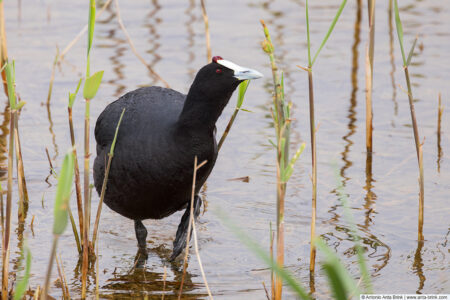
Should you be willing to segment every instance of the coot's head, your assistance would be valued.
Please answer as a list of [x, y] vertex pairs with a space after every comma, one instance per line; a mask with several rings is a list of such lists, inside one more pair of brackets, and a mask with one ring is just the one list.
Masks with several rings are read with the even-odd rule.
[[243, 80], [257, 79], [264, 76], [259, 72], [248, 68], [242, 67], [230, 61], [226, 60], [219, 56], [214, 56], [211, 63], [201, 68], [197, 74], [193, 84], [201, 93], [214, 97], [217, 96], [230, 95]]

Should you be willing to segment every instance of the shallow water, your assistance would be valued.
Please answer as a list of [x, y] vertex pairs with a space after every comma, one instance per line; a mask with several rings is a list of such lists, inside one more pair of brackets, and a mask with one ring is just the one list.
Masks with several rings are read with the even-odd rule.
[[[376, 37], [373, 98], [374, 120], [374, 150], [372, 170], [366, 167], [365, 132], [365, 82], [364, 55], [368, 37], [366, 4], [360, 12], [355, 1], [349, 1], [327, 45], [322, 51], [314, 67], [314, 79], [316, 103], [318, 171], [318, 213], [317, 230], [339, 254], [353, 275], [358, 276], [356, 258], [341, 204], [336, 193], [335, 167], [343, 177], [352, 212], [362, 235], [375, 291], [379, 293], [441, 293], [450, 291], [449, 260], [450, 209], [448, 203], [450, 187], [450, 121], [448, 75], [450, 71], [450, 6], [444, 1], [400, 1], [406, 49], [417, 34], [420, 40], [410, 68], [420, 133], [424, 139], [425, 207], [424, 243], [417, 243], [418, 174], [410, 114], [396, 33], [388, 14], [388, 1], [378, 1], [376, 9]], [[270, 271], [219, 221], [215, 211], [220, 208], [227, 211], [230, 218], [263, 246], [269, 249], [269, 222], [275, 222], [275, 153], [267, 140], [275, 138], [269, 111], [271, 103], [271, 73], [268, 58], [259, 47], [263, 37], [259, 19], [265, 20], [271, 32], [279, 64], [285, 73], [286, 95], [294, 102], [292, 134], [293, 150], [303, 142], [308, 144], [289, 183], [286, 204], [286, 266], [309, 288], [309, 226], [311, 210], [310, 155], [307, 74], [295, 65], [307, 65], [306, 35], [303, 0], [279, 1], [232, 0], [207, 2], [213, 54], [263, 72], [266, 78], [250, 83], [244, 106], [253, 113], [240, 112], [204, 190], [208, 207], [200, 219], [198, 229], [200, 253], [210, 288], [216, 299], [263, 299], [265, 295], [262, 282], [270, 286]], [[24, 234], [33, 254], [31, 286], [42, 285], [50, 251], [55, 179], [51, 177], [45, 151], [46, 146], [57, 170], [70, 143], [66, 109], [68, 92], [74, 90], [78, 78], [84, 74], [86, 45], [85, 36], [72, 48], [56, 73], [50, 110], [45, 105], [56, 44], [62, 50], [86, 23], [88, 8], [86, 1], [28, 1], [20, 10], [17, 1], [4, 1], [9, 56], [16, 60], [17, 91], [27, 103], [20, 116], [20, 131], [30, 203]], [[198, 1], [153, 1], [121, 1], [121, 14], [139, 53], [176, 90], [186, 92], [196, 72], [206, 61], [204, 26]], [[149, 256], [145, 269], [133, 270], [136, 245], [132, 221], [118, 215], [105, 207], [102, 213], [99, 248], [100, 292], [102, 298], [135, 298], [147, 295], [159, 298], [163, 291], [172, 298], [177, 294], [181, 277], [181, 261], [171, 265], [167, 261], [181, 212], [163, 220], [147, 220]], [[105, 70], [104, 81], [98, 94], [91, 104], [91, 125], [106, 105], [125, 92], [141, 86], [159, 84], [133, 54], [115, 19], [114, 7], [110, 7], [97, 21], [91, 67], [92, 71]], [[310, 2], [311, 34], [313, 49], [317, 49], [338, 6], [338, 0]], [[76, 247], [69, 228], [60, 239], [58, 251], [61, 256], [72, 296], [80, 294]], [[207, 298], [196, 257], [191, 255], [185, 291], [191, 298]], [[82, 150], [84, 104], [79, 98], [74, 109], [76, 135]], [[438, 92], [442, 93], [444, 109], [439, 156], [436, 135]], [[0, 161], [2, 170], [6, 169], [7, 115], [3, 114]], [[319, 299], [328, 298], [329, 292], [323, 275], [319, 270], [315, 278], [314, 288]], [[11, 269], [17, 270], [20, 240], [16, 229], [12, 242]], [[218, 133], [222, 132], [234, 108], [235, 95], [218, 122]], [[51, 295], [61, 297], [61, 289], [52, 285]], [[228, 180], [249, 175], [250, 183]], [[89, 289], [92, 296], [96, 285], [91, 276]], [[98, 199], [96, 195], [92, 200], [95, 209]], [[2, 95], [3, 108], [8, 100]], [[29, 225], [34, 217], [33, 231]]]

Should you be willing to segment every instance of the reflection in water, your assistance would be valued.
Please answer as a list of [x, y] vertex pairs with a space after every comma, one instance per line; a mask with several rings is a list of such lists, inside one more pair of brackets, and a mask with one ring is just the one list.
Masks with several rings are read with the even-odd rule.
[[390, 0], [389, 3], [388, 15], [389, 25], [389, 34], [390, 56], [390, 60], [391, 66], [392, 68], [390, 73], [392, 88], [393, 93], [392, 95], [392, 99], [394, 103], [394, 115], [397, 116], [398, 112], [398, 104], [396, 98], [397, 93], [396, 89], [395, 76], [394, 76], [396, 69], [395, 65], [394, 48], [394, 44], [393, 23], [393, 11], [392, 6], [393, 8], [392, 0]]
[[[109, 57], [112, 66], [113, 72], [116, 78], [112, 78], [107, 82], [117, 88], [112, 96], [118, 97], [124, 93], [126, 86], [120, 83], [125, 77], [123, 71], [125, 64], [121, 63], [120, 61], [123, 56], [125, 51], [128, 48], [125, 46], [126, 42], [124, 39], [120, 39], [116, 36], [117, 28], [109, 28], [105, 37], [98, 40], [106, 42], [104, 44], [99, 44], [99, 47], [108, 48], [114, 49], [113, 55]], [[96, 22], [101, 26], [103, 25], [111, 27], [116, 17], [116, 13], [113, 11], [111, 6], [107, 6], [107, 11], [109, 14], [106, 19]], [[114, 44], [105, 44], [108, 42], [112, 42]]]
[[55, 160], [58, 156], [58, 147], [56, 143], [56, 138], [55, 134], [53, 130], [53, 123], [51, 115], [51, 104], [49, 101], [46, 105], [47, 113], [49, 124], [49, 131], [52, 137], [52, 142], [54, 150], [54, 154], [55, 153], [52, 159]]
[[[378, 237], [371, 233], [369, 228], [372, 222], [371, 214], [375, 212], [372, 206], [377, 196], [371, 191], [373, 187], [372, 170], [372, 155], [368, 153], [366, 164], [366, 189], [367, 191], [364, 204], [365, 216], [364, 224], [358, 225], [360, 231], [365, 234], [361, 238], [361, 242], [369, 258], [376, 261], [372, 264], [375, 273], [379, 271], [386, 266], [390, 258], [390, 247], [378, 239]], [[348, 125], [348, 133], [342, 138], [346, 143], [344, 150], [341, 154], [344, 164], [339, 173], [343, 179], [342, 183], [344, 187], [350, 179], [345, 173], [348, 168], [354, 164], [348, 158], [353, 141], [350, 138], [356, 133], [356, 112], [358, 84], [358, 69], [359, 53], [358, 49], [360, 42], [360, 30], [362, 15], [362, 0], [358, 0], [357, 3], [356, 15], [354, 27], [354, 42], [352, 46], [352, 59], [351, 78], [352, 88], [349, 112], [347, 116], [349, 120]], [[335, 249], [336, 252], [340, 252], [347, 256], [351, 256], [356, 255], [356, 250], [354, 247], [352, 233], [348, 225], [342, 225], [340, 221], [341, 217], [338, 213], [338, 208], [343, 206], [339, 204], [331, 207], [328, 212], [332, 215], [328, 223], [335, 227], [335, 232], [329, 232], [323, 235], [329, 246]], [[341, 245], [343, 241], [351, 241], [350, 248], [340, 251], [338, 249]], [[331, 191], [338, 195], [337, 190]]]
[[424, 265], [422, 255], [422, 251], [425, 241], [421, 240], [419, 240], [417, 246], [414, 257], [414, 261], [413, 266], [414, 273], [416, 273], [419, 279], [419, 285], [417, 290], [416, 291], [417, 294], [421, 294], [421, 292], [424, 287], [424, 285], [426, 278], [423, 271], [423, 267]]
[[344, 150], [342, 153], [342, 160], [344, 161], [344, 165], [341, 169], [340, 175], [343, 177], [343, 186], [345, 187], [346, 183], [350, 178], [345, 175], [345, 171], [353, 164], [348, 158], [348, 155], [350, 151], [350, 147], [353, 145], [353, 141], [349, 138], [354, 135], [356, 131], [356, 113], [358, 84], [358, 57], [359, 55], [358, 48], [360, 41], [360, 29], [362, 9], [362, 0], [358, 0], [357, 5], [356, 16], [354, 28], [354, 42], [352, 46], [352, 63], [351, 76], [352, 90], [350, 99], [350, 103], [349, 114], [346, 116], [349, 120], [348, 126], [349, 132], [342, 138], [346, 143]]
[[[121, 299], [134, 299], [145, 296], [157, 296], [160, 300], [161, 294], [165, 293], [165, 299], [172, 299], [177, 297], [183, 272], [182, 261], [176, 261], [168, 264], [173, 275], [173, 280], [165, 279], [164, 273], [151, 271], [151, 267], [147, 266], [140, 268], [133, 267], [130, 271], [119, 274], [114, 271], [111, 278], [107, 280], [107, 283], [100, 288], [109, 292], [100, 296], [101, 298], [112, 299], [117, 299], [118, 296]], [[191, 293], [195, 290], [201, 289], [199, 285], [192, 282], [192, 275], [187, 271], [185, 275], [183, 287], [183, 299], [193, 299], [206, 297], [207, 294]], [[159, 247], [148, 249], [149, 253], [153, 253], [160, 257], [161, 261], [168, 261], [171, 251], [160, 245]]]
[[[151, 3], [154, 9], [150, 11], [145, 19], [146, 23], [143, 27], [147, 27], [149, 30], [149, 44], [150, 48], [145, 52], [153, 55], [153, 59], [147, 63], [154, 69], [154, 66], [161, 60], [161, 56], [157, 52], [161, 45], [161, 44], [157, 42], [161, 36], [157, 33], [157, 29], [162, 20], [162, 19], [157, 17], [157, 14], [162, 7], [158, 4], [158, 0], [152, 0]], [[149, 71], [150, 75], [153, 79], [150, 85], [155, 85], [158, 80], [154, 74]]]
[[196, 4], [195, 0], [189, 0], [189, 7], [185, 10], [185, 14], [188, 16], [188, 20], [186, 21], [185, 25], [187, 32], [187, 41], [188, 41], [186, 49], [187, 49], [188, 58], [187, 62], [190, 67], [188, 69], [189, 81], [193, 82], [197, 69], [191, 65], [195, 63], [195, 33], [193, 29], [193, 24], [195, 24], [198, 18], [196, 17], [195, 13]]

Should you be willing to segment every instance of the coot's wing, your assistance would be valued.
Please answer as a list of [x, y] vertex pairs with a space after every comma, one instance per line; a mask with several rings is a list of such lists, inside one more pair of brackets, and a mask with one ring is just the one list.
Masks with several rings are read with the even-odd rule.
[[[95, 137], [97, 144], [97, 155], [106, 150], [112, 142], [114, 137], [116, 127], [121, 114], [124, 108], [126, 109], [123, 120], [120, 127], [120, 132], [130, 133], [137, 130], [146, 131], [141, 127], [144, 125], [155, 130], [165, 124], [176, 121], [181, 110], [186, 96], [174, 90], [158, 87], [145, 87], [129, 92], [107, 106], [97, 119], [95, 130]], [[145, 134], [150, 134], [153, 132], [148, 132]]]

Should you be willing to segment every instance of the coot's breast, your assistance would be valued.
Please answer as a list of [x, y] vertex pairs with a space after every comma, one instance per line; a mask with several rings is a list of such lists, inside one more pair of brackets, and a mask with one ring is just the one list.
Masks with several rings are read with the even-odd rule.
[[173, 90], [157, 87], [147, 87], [128, 93], [106, 107], [96, 122], [95, 134], [97, 145], [97, 156], [94, 162], [94, 181], [96, 189], [100, 194], [109, 150], [113, 139], [116, 126], [123, 108], [126, 109], [119, 131], [108, 180], [107, 188], [104, 201], [110, 208], [124, 216], [133, 219], [163, 218], [184, 207], [190, 199], [192, 180], [194, 156], [199, 155], [199, 161], [208, 160], [208, 165], [200, 169], [198, 176], [197, 191], [205, 181], [213, 167], [217, 154], [214, 136], [210, 135], [183, 132], [182, 136], [177, 133], [176, 122], [183, 107], [184, 101], [186, 96]]

